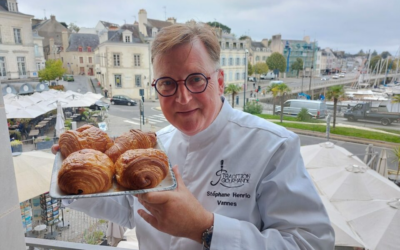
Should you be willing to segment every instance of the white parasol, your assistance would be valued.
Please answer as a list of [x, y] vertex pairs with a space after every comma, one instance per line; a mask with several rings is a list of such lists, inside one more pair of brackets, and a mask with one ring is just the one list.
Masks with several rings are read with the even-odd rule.
[[120, 226], [120, 225], [110, 221], [108, 223], [108, 227], [106, 232], [107, 242], [110, 246], [117, 246], [119, 242], [123, 239], [125, 230], [124, 227]]
[[65, 119], [63, 113], [62, 107], [61, 106], [61, 102], [57, 102], [57, 114], [55, 127], [56, 133], [56, 137], [58, 137], [59, 138], [61, 134], [65, 131], [65, 127], [64, 123]]
[[18, 192], [19, 200], [21, 202], [32, 198], [49, 191], [51, 176], [55, 157], [56, 156], [52, 154], [39, 151], [33, 151], [29, 152], [24, 152], [19, 155], [13, 157], [14, 168], [15, 172]]
[[358, 234], [363, 241], [368, 245], [369, 249], [374, 249], [395, 250], [399, 249], [400, 243], [400, 202], [398, 198], [390, 201], [384, 200], [362, 201], [356, 201], [334, 202], [334, 204], [346, 219], [350, 225]]

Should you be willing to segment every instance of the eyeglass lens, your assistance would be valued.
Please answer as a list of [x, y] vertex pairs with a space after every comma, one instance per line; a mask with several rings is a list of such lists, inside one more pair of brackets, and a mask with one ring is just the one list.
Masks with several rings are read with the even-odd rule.
[[[207, 81], [206, 77], [201, 74], [192, 74], [187, 77], [185, 81], [186, 86], [189, 91], [193, 93], [199, 93], [204, 91], [207, 85]], [[166, 78], [162, 78], [157, 80], [156, 84], [156, 88], [159, 93], [164, 96], [173, 95], [178, 87], [178, 84], [174, 79], [167, 77]]]

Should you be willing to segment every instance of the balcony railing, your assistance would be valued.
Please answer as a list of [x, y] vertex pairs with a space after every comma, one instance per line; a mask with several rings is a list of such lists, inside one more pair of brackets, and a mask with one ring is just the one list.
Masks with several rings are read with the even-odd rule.
[[77, 243], [60, 241], [50, 240], [40, 239], [36, 238], [32, 238], [26, 237], [25, 240], [26, 246], [28, 246], [29, 250], [33, 250], [35, 248], [33, 247], [42, 248], [46, 250], [80, 250], [132, 250], [132, 249], [113, 247], [109, 246], [93, 245]]

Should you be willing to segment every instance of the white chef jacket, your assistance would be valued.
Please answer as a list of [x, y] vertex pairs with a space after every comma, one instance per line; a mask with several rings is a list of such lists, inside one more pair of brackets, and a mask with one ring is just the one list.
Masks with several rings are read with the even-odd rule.
[[[214, 226], [211, 249], [226, 250], [259, 249], [315, 249], [319, 250], [334, 249], [334, 233], [325, 209], [315, 189], [305, 168], [299, 149], [300, 145], [298, 136], [282, 127], [252, 115], [234, 109], [225, 100], [222, 109], [214, 122], [205, 130], [193, 136], [187, 136], [171, 125], [156, 133], [163, 144], [172, 165], [177, 164], [185, 185], [206, 209], [214, 213]], [[138, 209], [145, 209], [133, 195], [115, 197], [82, 199], [72, 202], [69, 207], [86, 213], [93, 217], [107, 219], [126, 227], [136, 229], [140, 249], [202, 249], [201, 244], [186, 238], [175, 237], [158, 231], [140, 217], [137, 212]], [[176, 218], [180, 217], [179, 211], [176, 211]]]

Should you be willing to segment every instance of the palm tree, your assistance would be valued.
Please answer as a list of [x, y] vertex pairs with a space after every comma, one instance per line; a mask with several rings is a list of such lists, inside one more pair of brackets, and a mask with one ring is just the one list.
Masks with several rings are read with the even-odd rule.
[[391, 100], [392, 103], [400, 103], [400, 95], [396, 95], [392, 97]]
[[329, 88], [326, 94], [326, 98], [331, 101], [332, 97], [334, 102], [333, 115], [333, 130], [335, 127], [336, 122], [336, 118], [337, 104], [338, 100], [345, 96], [344, 86], [342, 85], [336, 85], [338, 86], [333, 86]]
[[270, 85], [266, 88], [266, 92], [268, 93], [272, 93], [273, 97], [273, 115], [275, 115], [276, 97], [278, 93], [276, 87], [276, 86], [280, 84], [277, 83], [274, 83]]
[[234, 99], [235, 95], [236, 95], [240, 92], [242, 88], [239, 86], [235, 84], [230, 84], [226, 87], [225, 92], [227, 94], [232, 94], [232, 109], [234, 106]]
[[284, 98], [285, 94], [287, 94], [292, 90], [284, 83], [280, 83], [282, 84], [278, 84], [275, 88], [277, 93], [280, 97], [281, 104], [280, 121], [282, 124], [283, 116], [283, 110]]
[[398, 177], [400, 170], [400, 147], [396, 147], [398, 148], [394, 148], [393, 151], [396, 158], [396, 160], [395, 160], [398, 164], [398, 168], [396, 176], [396, 181], [398, 178]]

